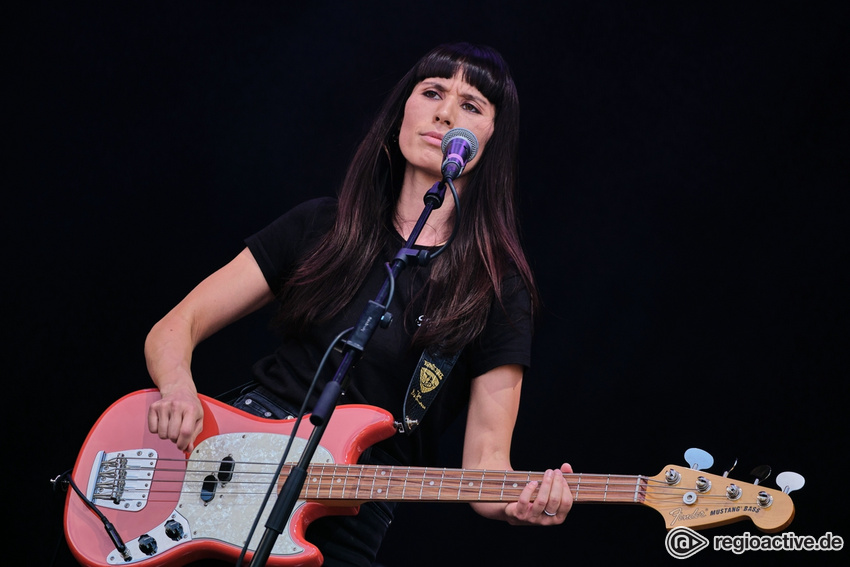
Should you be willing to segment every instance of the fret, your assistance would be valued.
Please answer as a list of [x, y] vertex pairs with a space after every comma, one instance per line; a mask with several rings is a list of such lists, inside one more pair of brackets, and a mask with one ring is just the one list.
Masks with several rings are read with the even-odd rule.
[[580, 494], [582, 478], [582, 474], [580, 473], [577, 475], [578, 479], [576, 483], [576, 487], [574, 495], [574, 500], [578, 501], [580, 498]]
[[504, 498], [504, 492], [508, 477], [507, 471], [505, 471], [504, 474], [500, 491], [499, 501], [500, 500], [501, 502]]
[[482, 471], [481, 478], [479, 482], [478, 499], [480, 501], [485, 480], [486, 476], [486, 470]]
[[[336, 466], [332, 464], [332, 470], [330, 476], [331, 481], [328, 485], [327, 489], [328, 489], [327, 497], [330, 498], [332, 497], [333, 484], [333, 480], [335, 473]], [[325, 475], [325, 469], [326, 465], [322, 464], [322, 479]], [[320, 489], [323, 486], [324, 482], [322, 480], [319, 484]], [[317, 492], [318, 494], [318, 489]]]
[[[436, 483], [432, 476], [428, 481], [428, 488], [427, 495], [426, 499], [429, 500], [433, 498], [434, 490]], [[427, 478], [428, 473], [434, 474], [434, 469], [425, 468]]]
[[405, 499], [406, 490], [410, 471], [409, 465], [406, 469], [404, 477], [402, 483], [403, 481], [402, 487], [401, 500]]
[[[325, 480], [327, 475], [326, 470], [327, 465], [323, 463], [320, 466], [320, 473], [316, 481], [316, 491], [317, 497], [321, 497], [321, 492], [325, 485]], [[332, 472], [331, 475], [332, 478]]]
[[380, 477], [384, 476], [383, 475], [383, 471], [379, 467], [375, 466], [370, 468], [372, 469], [372, 487], [371, 496], [373, 499], [377, 496], [383, 496], [383, 489], [381, 486]]
[[442, 500], [447, 497], [443, 497], [443, 489], [449, 494], [457, 479], [457, 474], [455, 470], [443, 468], [444, 469], [440, 469], [440, 484], [437, 488], [437, 492], [435, 500]]
[[333, 488], [332, 480], [334, 476], [335, 465], [331, 464], [330, 465], [322, 464], [321, 469], [321, 475], [317, 484], [317, 494], [321, 494], [321, 489], [325, 487], [326, 480], [328, 473], [326, 473], [326, 468], [329, 467], [331, 468], [330, 475], [329, 477], [331, 480], [327, 487], [328, 491], [328, 498], [330, 498], [332, 494], [332, 486]]
[[387, 499], [389, 496], [390, 488], [390, 484], [392, 479], [392, 475], [388, 473], [387, 468], [382, 468], [380, 471], [381, 476], [386, 478], [386, 485], [383, 489], [379, 488], [378, 491], [379, 494], [383, 493], [384, 498]]
[[422, 469], [422, 480], [420, 486], [419, 499], [421, 500], [422, 498], [425, 485], [425, 481], [427, 474], [427, 469]]
[[474, 472], [469, 470], [463, 470], [458, 481], [458, 500], [469, 501], [468, 492], [468, 488], [471, 482], [467, 480], [468, 476]]
[[376, 474], [377, 470], [376, 468], [368, 467], [372, 469], [371, 482], [372, 480], [370, 489], [369, 494], [370, 499], [372, 499], [374, 495], [375, 486]]
[[605, 486], [603, 496], [603, 502], [607, 501], [609, 482], [610, 482], [610, 475], [607, 475], [605, 481]]
[[321, 485], [317, 482], [321, 478], [321, 475], [316, 476], [315, 466], [308, 468], [307, 486], [305, 492], [309, 495], [311, 488], [315, 487], [315, 492], [316, 498], [319, 498], [320, 496], [319, 490]]
[[348, 482], [349, 473], [351, 469], [349, 468], [351, 467], [345, 467], [345, 471], [341, 496], [345, 499]]
[[311, 466], [308, 470], [307, 483], [307, 488], [308, 494], [311, 489], [315, 490], [316, 497], [320, 496], [319, 492], [319, 488], [320, 484], [318, 481], [322, 476], [316, 474], [316, 468]]
[[[334, 470], [334, 476], [333, 480], [332, 485], [339, 485], [340, 491], [340, 497], [344, 497], [345, 487], [345, 480], [347, 480], [347, 476], [349, 467], [341, 467], [345, 471], [343, 475], [340, 475], [340, 467], [335, 465]], [[332, 494], [333, 489], [332, 487], [328, 494]]]
[[358, 468], [358, 472], [355, 477], [356, 481], [355, 486], [355, 495], [356, 500], [361, 498], [361, 490], [365, 490], [363, 485], [364, 481], [364, 476], [362, 470], [362, 468]]

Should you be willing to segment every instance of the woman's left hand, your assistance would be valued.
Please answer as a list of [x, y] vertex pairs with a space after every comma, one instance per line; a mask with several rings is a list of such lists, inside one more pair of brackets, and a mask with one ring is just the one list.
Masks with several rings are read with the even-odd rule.
[[518, 501], [510, 504], [504, 509], [508, 522], [513, 525], [557, 525], [563, 523], [573, 503], [573, 497], [568, 484], [564, 477], [564, 473], [573, 473], [570, 465], [566, 463], [557, 470], [546, 470], [542, 482], [530, 481], [521, 493]]

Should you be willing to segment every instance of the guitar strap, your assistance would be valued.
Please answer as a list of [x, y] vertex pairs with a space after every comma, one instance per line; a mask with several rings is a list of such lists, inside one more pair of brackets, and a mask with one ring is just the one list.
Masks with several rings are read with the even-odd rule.
[[400, 432], [410, 434], [422, 421], [426, 412], [442, 387], [446, 382], [453, 367], [462, 351], [449, 355], [444, 355], [437, 351], [425, 349], [411, 378], [404, 404], [403, 413], [404, 418], [403, 422], [399, 427]]

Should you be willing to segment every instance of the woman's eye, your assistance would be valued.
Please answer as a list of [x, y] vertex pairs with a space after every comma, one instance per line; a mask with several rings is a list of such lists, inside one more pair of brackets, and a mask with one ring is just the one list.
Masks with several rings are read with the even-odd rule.
[[480, 113], [479, 109], [474, 105], [470, 103], [464, 103], [462, 106], [465, 110], [476, 113]]
[[432, 98], [439, 98], [439, 94], [437, 91], [431, 90], [427, 90], [423, 93], [425, 97]]

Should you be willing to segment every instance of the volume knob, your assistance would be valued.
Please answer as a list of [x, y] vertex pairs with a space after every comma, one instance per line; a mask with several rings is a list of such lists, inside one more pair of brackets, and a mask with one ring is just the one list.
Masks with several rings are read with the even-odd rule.
[[138, 543], [140, 551], [146, 555], [151, 556], [156, 553], [158, 548], [156, 540], [148, 534], [144, 534], [138, 538]]
[[181, 540], [184, 536], [184, 532], [182, 524], [176, 520], [172, 519], [165, 523], [165, 532], [168, 537], [173, 541], [177, 541]]

